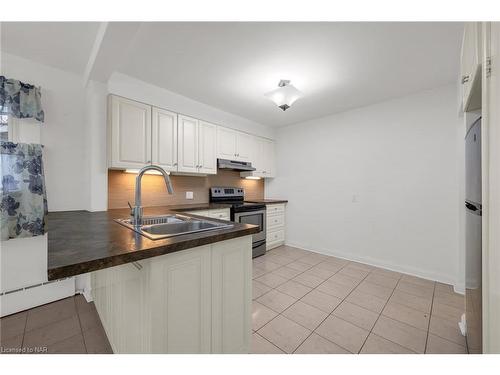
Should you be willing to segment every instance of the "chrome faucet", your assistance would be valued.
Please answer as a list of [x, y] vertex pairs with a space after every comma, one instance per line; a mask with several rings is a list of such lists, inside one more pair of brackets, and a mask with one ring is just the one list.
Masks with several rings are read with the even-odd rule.
[[132, 224], [139, 227], [142, 223], [143, 209], [141, 203], [141, 185], [142, 177], [146, 171], [151, 170], [155, 170], [159, 172], [163, 175], [167, 190], [169, 194], [173, 194], [173, 189], [171, 181], [168, 173], [162, 168], [158, 166], [154, 165], [147, 165], [141, 169], [136, 177], [135, 194], [135, 205], [131, 210]]

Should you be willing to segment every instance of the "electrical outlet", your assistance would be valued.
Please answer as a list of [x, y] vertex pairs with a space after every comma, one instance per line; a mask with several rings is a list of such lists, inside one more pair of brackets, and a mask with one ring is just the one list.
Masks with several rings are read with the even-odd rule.
[[186, 191], [186, 199], [192, 200], [193, 198], [194, 200], [194, 195], [192, 191]]

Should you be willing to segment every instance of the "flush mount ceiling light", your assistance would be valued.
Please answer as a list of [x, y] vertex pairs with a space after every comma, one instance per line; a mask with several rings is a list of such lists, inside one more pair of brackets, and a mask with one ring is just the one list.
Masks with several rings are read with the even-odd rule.
[[265, 94], [265, 96], [275, 103], [276, 105], [284, 111], [288, 109], [294, 102], [302, 96], [302, 93], [296, 88], [290, 84], [290, 80], [282, 80], [278, 83], [279, 88]]

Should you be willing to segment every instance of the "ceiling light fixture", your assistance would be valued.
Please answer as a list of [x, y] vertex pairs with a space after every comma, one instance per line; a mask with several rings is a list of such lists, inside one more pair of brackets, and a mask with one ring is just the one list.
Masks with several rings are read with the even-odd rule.
[[298, 98], [302, 97], [302, 93], [296, 88], [290, 84], [290, 80], [282, 80], [278, 83], [279, 88], [265, 94], [266, 97], [272, 101], [281, 109], [285, 112]]

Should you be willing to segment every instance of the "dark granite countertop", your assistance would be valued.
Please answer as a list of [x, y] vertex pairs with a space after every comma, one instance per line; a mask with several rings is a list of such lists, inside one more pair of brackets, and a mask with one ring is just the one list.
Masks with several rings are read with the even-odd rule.
[[256, 199], [254, 200], [245, 200], [248, 202], [255, 203], [270, 204], [277, 204], [288, 203], [288, 200], [267, 199]]
[[[48, 280], [54, 280], [123, 264], [221, 241], [253, 234], [258, 232], [258, 226], [246, 224], [234, 223], [232, 228], [223, 229], [190, 234], [157, 240], [151, 240], [117, 223], [112, 219], [128, 217], [130, 212], [127, 208], [100, 212], [74, 211], [53, 212], [48, 214]], [[144, 209], [144, 215], [153, 215], [174, 213], [172, 209], [180, 210], [175, 206], [153, 207]], [[209, 219], [215, 221], [221, 221], [216, 219]]]

